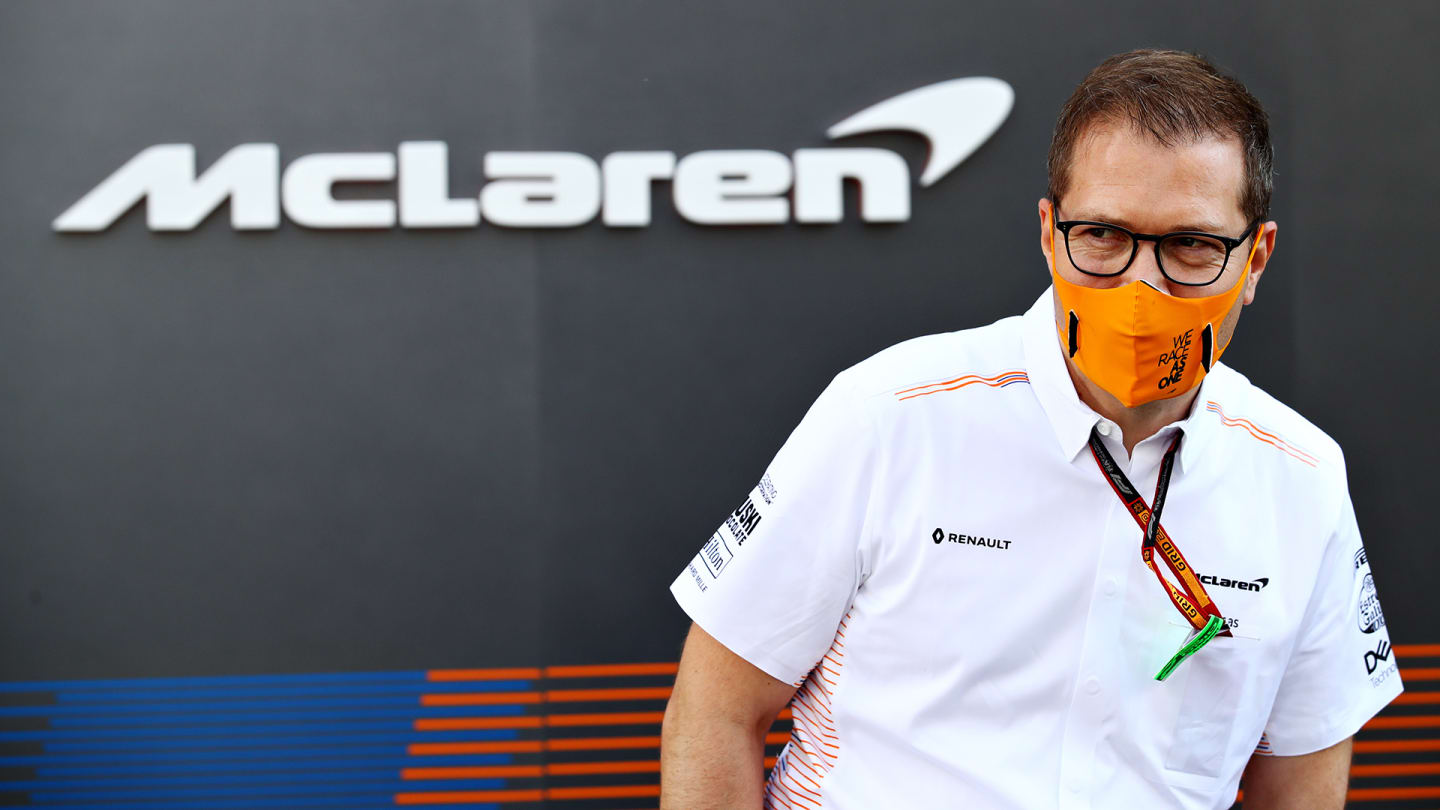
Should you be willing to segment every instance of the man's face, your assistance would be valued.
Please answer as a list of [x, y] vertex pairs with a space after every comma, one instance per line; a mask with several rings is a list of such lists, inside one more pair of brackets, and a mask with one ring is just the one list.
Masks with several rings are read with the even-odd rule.
[[[1110, 223], [1149, 234], [1193, 229], [1237, 238], [1249, 224], [1240, 206], [1245, 181], [1243, 151], [1238, 138], [1213, 138], [1167, 147], [1127, 124], [1098, 123], [1088, 128], [1077, 144], [1071, 166], [1069, 186], [1055, 213], [1049, 200], [1040, 200], [1042, 250], [1050, 260], [1051, 232], [1054, 220], [1091, 220]], [[1082, 273], [1071, 264], [1064, 245], [1064, 235], [1054, 230], [1055, 271], [1067, 280], [1083, 286], [1107, 288], [1142, 280], [1175, 297], [1213, 296], [1230, 290], [1243, 274], [1252, 243], [1249, 239], [1233, 251], [1219, 280], [1202, 288], [1175, 284], [1166, 279], [1157, 264], [1152, 242], [1141, 242], [1133, 263], [1120, 276], [1098, 277]], [[1242, 305], [1251, 303], [1274, 241], [1275, 223], [1264, 223], [1257, 231], [1259, 240], [1244, 291], [1218, 329], [1217, 345], [1226, 346], [1234, 331]]]

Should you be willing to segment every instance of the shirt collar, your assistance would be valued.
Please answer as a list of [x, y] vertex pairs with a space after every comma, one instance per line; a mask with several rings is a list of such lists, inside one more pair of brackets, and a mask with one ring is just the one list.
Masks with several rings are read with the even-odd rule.
[[[1080, 399], [1065, 364], [1054, 316], [1053, 285], [1043, 293], [1022, 318], [1023, 343], [1030, 385], [1050, 423], [1064, 458], [1071, 463], [1087, 447], [1091, 430], [1103, 418]], [[1207, 402], [1215, 398], [1217, 383], [1211, 381], [1220, 369], [1217, 362], [1216, 369], [1204, 378], [1190, 413], [1186, 418], [1162, 429], [1158, 435], [1170, 435], [1172, 428], [1178, 428], [1185, 433], [1178, 460], [1183, 470], [1193, 469], [1215, 420], [1206, 416]]]

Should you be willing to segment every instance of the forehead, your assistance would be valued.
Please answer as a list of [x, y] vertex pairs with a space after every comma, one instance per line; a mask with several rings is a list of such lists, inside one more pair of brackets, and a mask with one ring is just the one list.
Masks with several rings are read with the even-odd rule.
[[1103, 219], [1138, 230], [1162, 231], [1190, 229], [1226, 231], [1242, 229], [1246, 223], [1241, 206], [1244, 186], [1244, 156], [1238, 137], [1210, 137], [1167, 145], [1128, 124], [1098, 123], [1087, 128], [1077, 143], [1070, 166], [1069, 180], [1060, 206], [1066, 219]]

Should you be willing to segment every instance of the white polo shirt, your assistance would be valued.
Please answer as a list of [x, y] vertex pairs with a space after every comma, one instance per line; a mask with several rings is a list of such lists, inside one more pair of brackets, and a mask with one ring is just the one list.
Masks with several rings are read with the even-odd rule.
[[[1298, 756], [1348, 738], [1402, 689], [1350, 501], [1341, 451], [1323, 432], [1221, 363], [1205, 378], [1191, 416], [1141, 443], [1127, 457], [1117, 427], [1080, 402], [1063, 363], [1048, 290], [1027, 313], [982, 328], [918, 338], [892, 347], [838, 375], [788, 439], [762, 479], [671, 586], [680, 605], [709, 635], [772, 676], [800, 686], [792, 703], [794, 731], [767, 785], [767, 806], [798, 810], [899, 808], [1227, 808], [1252, 752]], [[1149, 502], [1163, 453], [1177, 429], [1184, 432], [1162, 522], [1232, 626], [1233, 637], [1216, 638], [1162, 683], [1153, 677], [1190, 631], [1140, 556], [1141, 530], [1101, 473], [1086, 443], [1097, 423], [1108, 448]]]

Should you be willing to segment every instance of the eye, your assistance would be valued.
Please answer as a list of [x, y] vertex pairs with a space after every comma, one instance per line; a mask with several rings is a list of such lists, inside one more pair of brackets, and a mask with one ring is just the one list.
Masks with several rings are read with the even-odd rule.
[[1072, 232], [1072, 236], [1088, 244], [1097, 245], [1112, 245], [1128, 241], [1128, 237], [1113, 227], [1101, 225], [1081, 225]]

